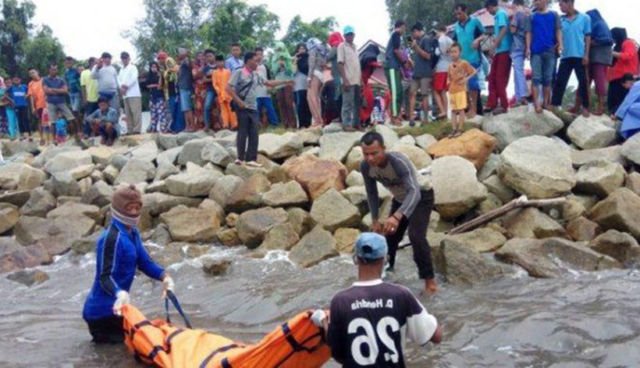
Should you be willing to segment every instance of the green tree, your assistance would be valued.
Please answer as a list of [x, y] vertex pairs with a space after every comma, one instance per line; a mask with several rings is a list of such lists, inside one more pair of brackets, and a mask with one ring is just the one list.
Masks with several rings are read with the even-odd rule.
[[305, 42], [311, 38], [315, 37], [325, 42], [330, 32], [339, 25], [334, 17], [318, 18], [309, 23], [303, 21], [299, 15], [293, 18], [288, 26], [286, 34], [282, 40], [289, 47], [291, 52], [294, 52], [295, 47], [298, 43]]
[[31, 1], [27, 0], [18, 3], [18, 0], [3, 0], [3, 5], [1, 11], [2, 17], [0, 20], [0, 64], [6, 73], [13, 75], [22, 71], [21, 60], [25, 44], [33, 27], [33, 25], [31, 21], [35, 13], [35, 6]]
[[23, 60], [21, 64], [23, 75], [28, 68], [35, 68], [39, 71], [41, 75], [46, 75], [51, 62], [57, 62], [61, 68], [65, 55], [62, 46], [57, 38], [53, 34], [52, 30], [47, 26], [42, 26], [40, 30], [36, 33], [35, 37], [29, 39], [25, 42], [24, 49]]
[[457, 3], [465, 3], [471, 13], [476, 11], [484, 6], [484, 0], [467, 0], [463, 1], [457, 0], [386, 0], [387, 7], [391, 20], [391, 24], [400, 19], [406, 21], [409, 27], [419, 21], [423, 23], [427, 29], [443, 24], [447, 25], [455, 22], [454, 13], [454, 8]]

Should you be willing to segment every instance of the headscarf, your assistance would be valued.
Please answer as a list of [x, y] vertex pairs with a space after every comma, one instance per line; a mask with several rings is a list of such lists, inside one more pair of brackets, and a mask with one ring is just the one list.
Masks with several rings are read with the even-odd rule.
[[328, 39], [328, 43], [332, 48], [336, 48], [337, 47], [342, 43], [344, 42], [344, 38], [340, 32], [334, 32], [329, 35]]
[[271, 57], [271, 61], [270, 63], [272, 72], [277, 74], [280, 69], [280, 61], [284, 61], [284, 71], [286, 75], [291, 76], [293, 73], [293, 59], [284, 43], [280, 41], [275, 43], [274, 51]]
[[328, 54], [328, 51], [326, 46], [317, 38], [312, 38], [307, 41], [307, 49], [309, 53], [313, 52], [317, 53], [324, 58], [326, 58]]
[[616, 27], [611, 30], [612, 37], [614, 41], [614, 51], [619, 52], [621, 52], [623, 47], [623, 43], [628, 39], [626, 28], [622, 28]]
[[177, 83], [177, 74], [176, 70], [177, 64], [175, 60], [171, 57], [167, 57], [166, 59], [164, 72], [163, 73], [163, 79], [164, 83], [163, 83], [165, 95], [165, 98], [169, 99], [169, 83]]

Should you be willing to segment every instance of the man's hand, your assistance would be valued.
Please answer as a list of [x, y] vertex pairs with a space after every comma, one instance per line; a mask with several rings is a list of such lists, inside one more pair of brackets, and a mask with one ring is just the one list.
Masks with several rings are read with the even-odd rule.
[[374, 220], [372, 225], [371, 229], [374, 233], [383, 234], [383, 230], [384, 230], [383, 226], [378, 220]]
[[114, 315], [118, 315], [118, 316], [122, 315], [122, 311], [121, 310], [124, 305], [129, 304], [130, 300], [129, 294], [127, 291], [121, 290], [116, 294], [116, 300], [113, 306], [113, 311]]
[[527, 49], [525, 53], [526, 60], [527, 59], [529, 59], [530, 61], [531, 57], [531, 50], [529, 49]]
[[385, 235], [391, 235], [395, 234], [397, 230], [399, 225], [399, 221], [396, 217], [392, 216], [391, 216], [385, 221], [384, 225], [384, 229], [383, 230]]
[[162, 281], [163, 283], [163, 291], [162, 295], [164, 299], [167, 295], [168, 290], [169, 291], [174, 292], [175, 288], [175, 284], [172, 278], [167, 274], [166, 273]]

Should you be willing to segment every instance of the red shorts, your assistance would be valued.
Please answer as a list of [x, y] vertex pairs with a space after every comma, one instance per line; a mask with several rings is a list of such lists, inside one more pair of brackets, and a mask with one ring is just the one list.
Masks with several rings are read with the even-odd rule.
[[448, 73], [446, 72], [439, 72], [434, 74], [433, 79], [433, 88], [436, 92], [440, 92], [447, 91], [448, 89]]

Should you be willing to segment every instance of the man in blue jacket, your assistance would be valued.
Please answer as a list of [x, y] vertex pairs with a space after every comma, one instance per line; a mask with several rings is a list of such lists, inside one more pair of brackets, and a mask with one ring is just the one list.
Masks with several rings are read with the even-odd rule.
[[124, 305], [129, 303], [129, 291], [133, 282], [137, 268], [153, 279], [163, 282], [164, 292], [174, 289], [174, 282], [164, 269], [153, 261], [144, 248], [137, 226], [140, 216], [142, 205], [142, 198], [140, 192], [133, 186], [119, 188], [113, 195], [111, 210], [112, 219], [109, 226], [104, 232], [97, 242], [96, 254], [97, 260], [96, 274], [92, 288], [85, 302], [83, 315], [95, 343], [122, 343], [124, 339], [123, 322], [121, 315], [121, 309]]

